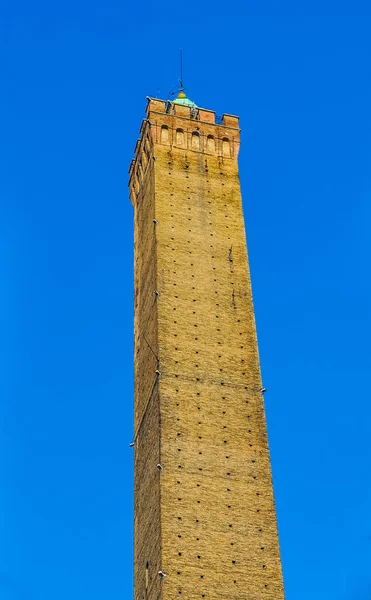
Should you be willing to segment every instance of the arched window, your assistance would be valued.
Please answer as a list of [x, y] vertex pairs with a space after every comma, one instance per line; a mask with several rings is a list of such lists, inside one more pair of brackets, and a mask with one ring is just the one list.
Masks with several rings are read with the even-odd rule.
[[207, 150], [210, 152], [214, 152], [215, 150], [215, 140], [213, 136], [212, 135], [208, 135], [207, 140]]
[[184, 145], [184, 131], [180, 128], [176, 130], [176, 144], [179, 145]]
[[229, 138], [223, 138], [222, 143], [222, 154], [225, 156], [230, 157], [230, 143], [228, 139]]
[[197, 150], [201, 149], [200, 148], [200, 136], [198, 132], [193, 132], [192, 135], [192, 149]]
[[167, 143], [169, 138], [168, 126], [164, 125], [161, 128], [161, 142], [163, 143]]

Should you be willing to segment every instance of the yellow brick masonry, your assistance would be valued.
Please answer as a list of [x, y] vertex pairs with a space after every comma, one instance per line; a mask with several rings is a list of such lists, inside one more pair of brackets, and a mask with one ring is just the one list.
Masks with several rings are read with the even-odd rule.
[[135, 600], [282, 600], [284, 595], [256, 333], [243, 218], [237, 159], [239, 144], [238, 118], [225, 115], [222, 124], [216, 124], [214, 112], [203, 110], [191, 112], [189, 108], [150, 99], [130, 173], [130, 190], [135, 214]]

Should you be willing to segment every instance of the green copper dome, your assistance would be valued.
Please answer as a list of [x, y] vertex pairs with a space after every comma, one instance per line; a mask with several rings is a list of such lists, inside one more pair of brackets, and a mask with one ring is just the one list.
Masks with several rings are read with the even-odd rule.
[[187, 97], [182, 88], [177, 97], [173, 102], [181, 105], [190, 107], [197, 108], [197, 105]]

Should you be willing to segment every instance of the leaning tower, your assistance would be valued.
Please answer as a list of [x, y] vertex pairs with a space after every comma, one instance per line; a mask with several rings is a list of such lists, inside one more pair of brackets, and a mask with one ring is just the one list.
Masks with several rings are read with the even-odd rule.
[[175, 102], [148, 98], [147, 114], [142, 124], [130, 170], [130, 195], [134, 210], [135, 248], [135, 394], [134, 413], [135, 491], [135, 600], [283, 600], [284, 594], [260, 369], [237, 161], [240, 142], [239, 118], [225, 113], [219, 120], [213, 110], [199, 108], [181, 92]]

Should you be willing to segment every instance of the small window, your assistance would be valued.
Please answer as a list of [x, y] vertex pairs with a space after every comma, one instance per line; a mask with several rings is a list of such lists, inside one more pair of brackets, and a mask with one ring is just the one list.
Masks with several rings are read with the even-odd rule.
[[182, 129], [177, 129], [176, 132], [176, 144], [179, 145], [183, 146], [184, 144], [184, 133]]
[[213, 136], [212, 135], [208, 135], [207, 140], [207, 150], [210, 152], [214, 152], [215, 150], [215, 140]]
[[161, 142], [163, 143], [167, 143], [169, 138], [168, 127], [164, 125], [161, 128]]
[[198, 132], [193, 132], [192, 135], [192, 149], [197, 150], [201, 149], [200, 148], [200, 136]]
[[222, 152], [224, 156], [230, 157], [230, 143], [228, 139], [229, 138], [223, 138], [222, 143]]

